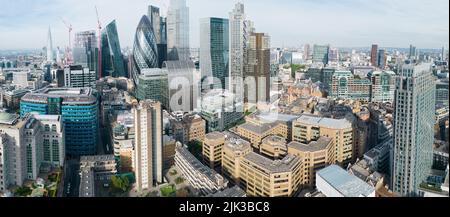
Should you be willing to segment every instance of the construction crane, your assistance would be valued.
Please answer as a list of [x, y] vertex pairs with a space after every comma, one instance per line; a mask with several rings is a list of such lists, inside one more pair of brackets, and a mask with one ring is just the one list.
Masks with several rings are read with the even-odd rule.
[[66, 48], [66, 53], [67, 63], [69, 63], [70, 64], [72, 59], [71, 52], [72, 45], [71, 42], [71, 35], [73, 28], [72, 29], [72, 24], [70, 24], [63, 19], [61, 18], [63, 23], [64, 23], [68, 30], [69, 36], [69, 45], [67, 49]]
[[95, 7], [97, 19], [98, 29], [98, 43], [99, 51], [98, 56], [99, 74], [99, 78], [102, 78], [102, 42], [101, 38], [102, 39], [101, 35], [102, 31], [102, 26], [100, 20], [98, 10], [96, 5]]

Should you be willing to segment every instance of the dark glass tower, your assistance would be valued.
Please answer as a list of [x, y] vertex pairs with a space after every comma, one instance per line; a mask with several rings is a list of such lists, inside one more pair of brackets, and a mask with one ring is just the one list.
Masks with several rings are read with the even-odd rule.
[[121, 49], [117, 30], [116, 21], [114, 20], [108, 24], [102, 34], [102, 65], [103, 71], [102, 75], [109, 75], [113, 77], [126, 77], [126, 73], [124, 65], [123, 56], [121, 52]]

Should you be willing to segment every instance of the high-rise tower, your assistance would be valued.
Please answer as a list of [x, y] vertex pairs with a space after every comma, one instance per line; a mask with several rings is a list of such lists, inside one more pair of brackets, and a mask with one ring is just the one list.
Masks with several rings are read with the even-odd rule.
[[47, 53], [47, 62], [53, 62], [54, 60], [53, 51], [53, 47], [51, 31], [50, 27], [49, 26], [48, 32], [47, 45], [46, 49]]
[[190, 60], [189, 32], [189, 9], [186, 4], [186, 0], [171, 0], [170, 5], [168, 9], [167, 22], [167, 48], [168, 50], [167, 55], [167, 59], [174, 61], [178, 60], [182, 61], [186, 61]]
[[401, 66], [396, 80], [394, 122], [394, 130], [393, 169], [392, 173], [393, 183], [393, 190], [401, 195], [412, 196], [417, 195], [420, 184], [427, 179], [432, 166], [433, 156], [434, 129], [435, 119], [435, 85], [430, 63], [424, 63], [419, 65], [407, 64]]
[[238, 98], [243, 99], [244, 89], [243, 81], [245, 65], [246, 65], [247, 55], [248, 40], [251, 29], [249, 25], [250, 21], [246, 21], [246, 18], [244, 4], [238, 2], [233, 10], [229, 15], [229, 69], [230, 85], [229, 90], [238, 96]]

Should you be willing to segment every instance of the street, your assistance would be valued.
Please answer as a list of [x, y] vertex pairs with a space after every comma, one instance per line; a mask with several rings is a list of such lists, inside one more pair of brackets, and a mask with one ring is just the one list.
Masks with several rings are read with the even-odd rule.
[[66, 161], [65, 171], [64, 182], [64, 191], [63, 193], [64, 197], [78, 197], [79, 195], [79, 186], [80, 182], [79, 169], [79, 160], [77, 159], [71, 159]]

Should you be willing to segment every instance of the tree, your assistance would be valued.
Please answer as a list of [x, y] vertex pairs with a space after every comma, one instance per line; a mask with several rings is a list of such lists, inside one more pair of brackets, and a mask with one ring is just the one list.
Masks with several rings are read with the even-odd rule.
[[112, 176], [111, 179], [111, 184], [113, 189], [119, 190], [123, 192], [126, 192], [129, 188], [130, 187], [130, 183], [128, 177], [124, 176], [125, 177], [119, 176]]

